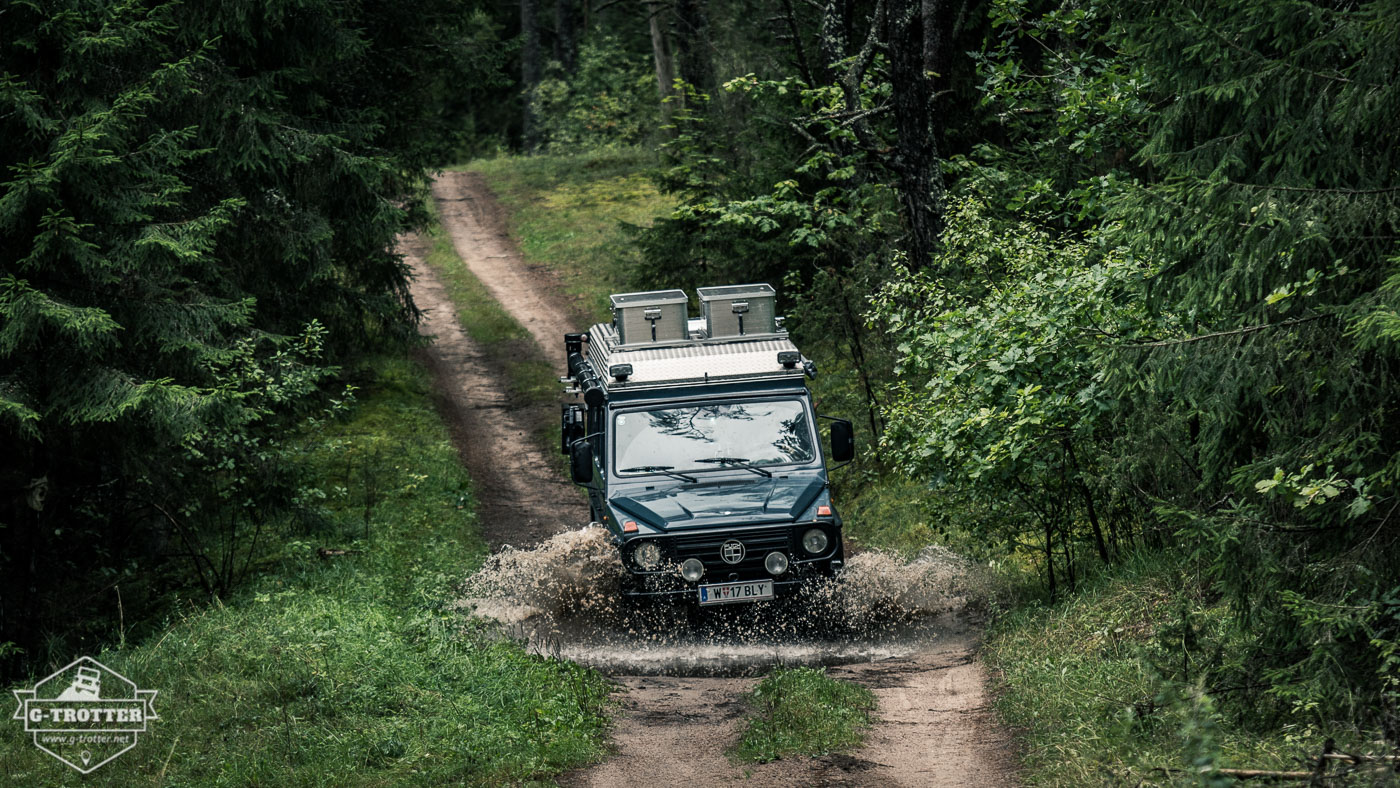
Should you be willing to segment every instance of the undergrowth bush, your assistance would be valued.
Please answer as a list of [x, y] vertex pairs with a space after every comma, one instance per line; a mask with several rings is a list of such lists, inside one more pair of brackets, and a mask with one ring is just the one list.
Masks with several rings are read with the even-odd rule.
[[1077, 595], [1052, 605], [1033, 595], [999, 613], [989, 630], [985, 655], [999, 689], [996, 703], [1003, 720], [1020, 731], [1026, 779], [1035, 785], [1137, 784], [1172, 785], [1219, 778], [1218, 768], [1310, 770], [1330, 738], [1340, 750], [1370, 752], [1385, 748], [1369, 731], [1333, 726], [1325, 728], [1304, 717], [1273, 719], [1235, 703], [1223, 704], [1215, 699], [1240, 695], [1245, 687], [1223, 682], [1213, 667], [1237, 652], [1251, 634], [1241, 628], [1220, 596], [1211, 592], [1200, 565], [1177, 552], [1138, 551], [1116, 565], [1085, 577]]

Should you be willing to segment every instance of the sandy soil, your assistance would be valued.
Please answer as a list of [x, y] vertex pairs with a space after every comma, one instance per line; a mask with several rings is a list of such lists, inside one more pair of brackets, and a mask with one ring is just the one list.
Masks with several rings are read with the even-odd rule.
[[[943, 786], [1016, 784], [1010, 738], [991, 716], [983, 666], [976, 660], [977, 630], [957, 616], [944, 616], [937, 636], [914, 656], [832, 667], [829, 674], [869, 686], [879, 699], [878, 720], [859, 753], [757, 765], [731, 764], [724, 752], [739, 739], [744, 710], [741, 698], [757, 679], [740, 678], [616, 675], [622, 707], [613, 736], [614, 756], [594, 767], [564, 776], [565, 786], [654, 786], [662, 784], [781, 786]], [[529, 440], [529, 417], [513, 411], [484, 356], [459, 327], [442, 286], [422, 262], [422, 243], [409, 237], [402, 248], [417, 275], [412, 293], [426, 315], [422, 330], [438, 338], [427, 354], [460, 448], [477, 485], [487, 539], [494, 545], [529, 546], [573, 525], [583, 513], [559, 509], [576, 507], [577, 496], [552, 471], [557, 465]], [[581, 329], [548, 273], [527, 268], [505, 231], [500, 210], [475, 173], [445, 173], [433, 187], [443, 221], [461, 257], [493, 294], [546, 350], [560, 344], [563, 332]]]
[[976, 658], [976, 631], [951, 615], [942, 635], [928, 649], [911, 658], [886, 660], [828, 669], [831, 676], [849, 679], [869, 687], [878, 698], [880, 723], [874, 726], [858, 756], [871, 766], [865, 775], [879, 785], [922, 786], [998, 786], [1015, 784], [1011, 737], [995, 720], [986, 691], [986, 669]]

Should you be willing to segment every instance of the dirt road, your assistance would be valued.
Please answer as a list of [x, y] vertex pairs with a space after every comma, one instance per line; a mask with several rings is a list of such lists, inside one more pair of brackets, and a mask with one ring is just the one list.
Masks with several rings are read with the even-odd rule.
[[529, 267], [522, 258], [505, 225], [503, 212], [478, 174], [465, 172], [444, 172], [434, 183], [432, 189], [444, 228], [452, 239], [457, 251], [474, 275], [481, 280], [493, 297], [509, 311], [564, 373], [563, 333], [584, 330], [581, 315], [573, 314], [559, 284], [548, 271]]
[[[879, 786], [1011, 785], [1015, 782], [1009, 737], [996, 723], [989, 710], [984, 670], [976, 658], [976, 631], [954, 616], [945, 616], [936, 635], [913, 656], [830, 667], [829, 673], [870, 687], [879, 700], [879, 721], [869, 733], [865, 747], [854, 755], [788, 760], [758, 766], [731, 764], [724, 752], [738, 739], [744, 712], [741, 697], [757, 679], [749, 678], [613, 675], [622, 689], [622, 710], [612, 737], [616, 754], [602, 764], [563, 777], [565, 786], [650, 786], [697, 781], [708, 785], [797, 786], [826, 785]], [[422, 245], [410, 237], [402, 247], [417, 276], [412, 293], [426, 315], [422, 331], [438, 338], [427, 354], [461, 450], [478, 488], [484, 533], [492, 545], [528, 546], [577, 525], [583, 512], [559, 510], [574, 507], [567, 485], [549, 470], [556, 466], [541, 448], [530, 444], [526, 416], [511, 410], [498, 374], [458, 325], [443, 288], [423, 262]], [[461, 257], [500, 303], [549, 351], [565, 331], [581, 329], [549, 273], [529, 269], [508, 237], [500, 210], [477, 175], [447, 172], [433, 185], [442, 220]]]
[[564, 528], [560, 507], [572, 508], [577, 498], [570, 485], [554, 472], [555, 462], [531, 439], [530, 418], [512, 406], [504, 388], [481, 349], [463, 332], [446, 290], [432, 269], [425, 264], [425, 244], [419, 237], [402, 238], [400, 248], [414, 269], [413, 298], [424, 315], [419, 331], [435, 340], [422, 355], [434, 376], [440, 411], [445, 415], [478, 494], [480, 519], [487, 542], [494, 550], [504, 545], [531, 546]]

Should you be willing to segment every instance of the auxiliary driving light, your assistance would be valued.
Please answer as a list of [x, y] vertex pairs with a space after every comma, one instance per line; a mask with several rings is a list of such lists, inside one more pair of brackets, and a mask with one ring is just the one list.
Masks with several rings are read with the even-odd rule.
[[809, 553], [814, 555], [819, 554], [825, 551], [828, 545], [828, 537], [823, 529], [813, 528], [805, 532], [802, 539], [803, 548]]
[[681, 566], [681, 574], [684, 579], [689, 582], [696, 582], [704, 575], [704, 565], [700, 560], [693, 558], [688, 558]]
[[661, 553], [659, 545], [653, 541], [646, 541], [637, 546], [633, 554], [634, 561], [644, 570], [655, 570], [661, 562]]
[[770, 574], [774, 576], [780, 575], [787, 571], [789, 564], [787, 556], [780, 552], [775, 551], [768, 554], [764, 562], [765, 567]]

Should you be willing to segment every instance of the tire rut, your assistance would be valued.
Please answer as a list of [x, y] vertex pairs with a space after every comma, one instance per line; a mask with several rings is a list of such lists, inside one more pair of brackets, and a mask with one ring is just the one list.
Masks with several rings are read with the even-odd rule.
[[432, 185], [432, 194], [437, 203], [441, 222], [461, 258], [492, 295], [527, 331], [563, 373], [563, 333], [578, 331], [582, 316], [575, 314], [568, 301], [560, 295], [561, 288], [549, 271], [527, 265], [509, 235], [502, 210], [478, 173], [452, 171], [442, 173]]
[[418, 330], [433, 339], [432, 345], [420, 353], [434, 376], [440, 411], [446, 416], [456, 445], [471, 475], [478, 500], [479, 526], [492, 550], [507, 544], [526, 548], [563, 530], [577, 497], [570, 486], [553, 471], [554, 465], [532, 437], [531, 421], [509, 403], [509, 397], [484, 352], [461, 328], [446, 289], [434, 270], [425, 263], [426, 243], [416, 235], [401, 239], [399, 249], [415, 274], [410, 289], [423, 317]]

